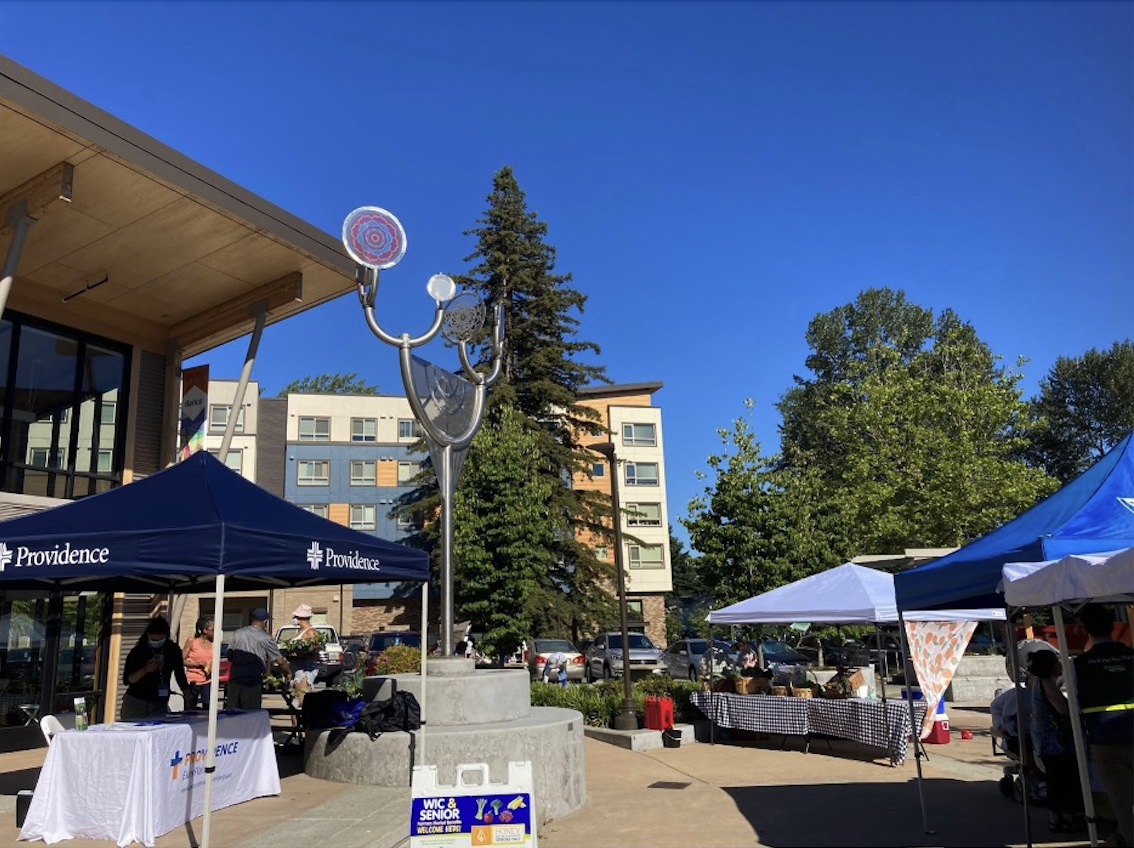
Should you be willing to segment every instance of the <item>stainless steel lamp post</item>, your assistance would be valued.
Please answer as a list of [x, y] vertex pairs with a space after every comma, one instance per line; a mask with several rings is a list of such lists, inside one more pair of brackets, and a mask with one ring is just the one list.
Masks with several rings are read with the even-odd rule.
[[617, 461], [614, 443], [606, 442], [586, 446], [607, 459], [611, 470], [611, 486], [615, 551], [615, 566], [617, 573], [617, 585], [621, 625], [624, 696], [622, 711], [614, 718], [614, 728], [621, 730], [637, 730], [638, 725], [632, 692], [631, 670], [625, 574]]

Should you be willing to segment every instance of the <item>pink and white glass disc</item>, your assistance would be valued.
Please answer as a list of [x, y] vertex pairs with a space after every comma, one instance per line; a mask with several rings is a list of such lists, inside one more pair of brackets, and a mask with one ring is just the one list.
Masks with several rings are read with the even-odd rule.
[[377, 207], [361, 207], [350, 213], [344, 220], [342, 238], [346, 250], [355, 261], [362, 265], [379, 270], [387, 269], [397, 264], [405, 254], [407, 243], [406, 234], [400, 222], [392, 213]]

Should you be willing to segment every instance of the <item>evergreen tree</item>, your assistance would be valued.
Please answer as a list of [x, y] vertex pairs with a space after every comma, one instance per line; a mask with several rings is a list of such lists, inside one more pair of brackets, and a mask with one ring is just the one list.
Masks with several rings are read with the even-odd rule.
[[1092, 349], [1080, 357], [1060, 357], [1040, 384], [1040, 395], [1031, 401], [1032, 414], [1038, 423], [1027, 458], [1063, 483], [1067, 483], [1099, 459], [1134, 428], [1134, 341], [1115, 342], [1109, 350]]

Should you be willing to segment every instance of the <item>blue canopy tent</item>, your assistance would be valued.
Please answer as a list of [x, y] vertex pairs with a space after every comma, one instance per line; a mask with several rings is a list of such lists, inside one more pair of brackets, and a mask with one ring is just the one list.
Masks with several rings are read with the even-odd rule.
[[[216, 618], [222, 618], [225, 589], [274, 588], [322, 584], [391, 581], [428, 581], [429, 554], [336, 524], [281, 499], [240, 476], [204, 451], [140, 481], [33, 515], [0, 522], [0, 588], [192, 593], [216, 592]], [[218, 705], [218, 687], [211, 687], [205, 785], [203, 846], [209, 846], [212, 776]], [[219, 667], [220, 640], [214, 642], [213, 668]]]
[[1038, 562], [1058, 559], [1071, 554], [1096, 553], [1134, 546], [1134, 445], [1131, 433], [1078, 477], [1012, 521], [944, 557], [895, 576], [896, 603], [900, 610], [924, 610], [942, 608], [1004, 606], [1004, 597], [997, 590], [1006, 562]]

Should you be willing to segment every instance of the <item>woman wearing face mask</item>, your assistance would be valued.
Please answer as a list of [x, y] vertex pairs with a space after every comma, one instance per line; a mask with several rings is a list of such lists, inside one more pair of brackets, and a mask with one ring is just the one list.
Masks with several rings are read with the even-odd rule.
[[169, 639], [170, 629], [168, 621], [164, 617], [158, 616], [148, 621], [145, 632], [127, 656], [124, 668], [124, 681], [128, 688], [123, 697], [121, 716], [123, 720], [145, 718], [162, 715], [168, 712], [171, 676], [175, 675], [182, 692], [187, 694], [189, 687], [185, 672], [181, 649]]

